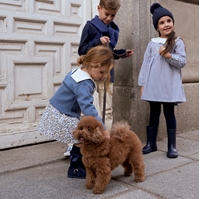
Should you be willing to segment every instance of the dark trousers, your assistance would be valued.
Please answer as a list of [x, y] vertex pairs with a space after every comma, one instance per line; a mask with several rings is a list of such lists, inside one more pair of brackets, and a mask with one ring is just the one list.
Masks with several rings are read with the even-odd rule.
[[158, 127], [159, 125], [159, 121], [161, 110], [161, 105], [163, 105], [163, 110], [166, 122], [167, 129], [176, 129], [176, 119], [175, 115], [174, 110], [175, 103], [156, 102], [155, 102], [149, 102], [150, 108], [149, 126], [152, 127]]

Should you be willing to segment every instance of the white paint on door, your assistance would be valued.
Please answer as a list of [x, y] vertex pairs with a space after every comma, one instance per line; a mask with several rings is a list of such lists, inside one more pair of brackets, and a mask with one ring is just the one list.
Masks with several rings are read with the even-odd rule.
[[52, 96], [61, 83], [66, 73], [76, 67], [77, 54], [78, 46], [82, 29], [87, 20], [91, 19], [91, 8], [92, 2], [88, 0], [0, 0], [0, 149], [46, 141], [48, 139], [43, 136], [36, 130], [36, 126], [50, 97]]

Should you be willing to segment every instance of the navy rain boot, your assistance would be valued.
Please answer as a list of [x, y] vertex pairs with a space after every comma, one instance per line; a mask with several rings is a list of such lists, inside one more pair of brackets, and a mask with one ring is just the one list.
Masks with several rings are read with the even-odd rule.
[[142, 152], [144, 153], [142, 154], [147, 154], [152, 152], [157, 151], [157, 146], [156, 141], [157, 139], [158, 127], [151, 127], [147, 126], [147, 142], [145, 146], [144, 145]]
[[71, 178], [76, 178], [85, 179], [86, 177], [86, 171], [84, 165], [82, 161], [82, 156], [80, 152], [80, 148], [74, 145], [73, 146], [73, 147], [71, 151], [70, 152], [70, 166], [68, 170], [68, 177]]
[[170, 158], [177, 158], [178, 156], [178, 154], [176, 150], [176, 129], [167, 129], [168, 141], [168, 148], [167, 157]]

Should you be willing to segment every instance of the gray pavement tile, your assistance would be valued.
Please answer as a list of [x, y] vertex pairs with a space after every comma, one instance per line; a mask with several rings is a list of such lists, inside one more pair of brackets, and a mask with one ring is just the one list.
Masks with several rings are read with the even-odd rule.
[[0, 151], [0, 161], [1, 159], [0, 168], [0, 173], [25, 168], [36, 165], [46, 163], [50, 161], [54, 161], [59, 160], [64, 158], [63, 154], [67, 147], [67, 144], [59, 142], [48, 142], [50, 143], [46, 143], [28, 146], [17, 148], [6, 150]]
[[177, 134], [177, 137], [180, 137], [189, 139], [198, 141], [199, 139], [199, 130], [194, 130], [196, 131], [191, 131], [183, 133], [181, 133]]
[[198, 176], [199, 178], [198, 162], [194, 162], [177, 168], [172, 170], [167, 171], [156, 174], [152, 177], [150, 177], [145, 181], [141, 183], [138, 184], [138, 187], [145, 189], [146, 191], [150, 191], [166, 199], [195, 199], [199, 198], [199, 193]]
[[[199, 142], [195, 140], [187, 139], [181, 137], [177, 137], [176, 142], [176, 146], [179, 156], [189, 156], [195, 154], [199, 152]], [[167, 138], [164, 139], [160, 142], [157, 143], [158, 149], [158, 150], [162, 150], [167, 152]]]
[[200, 160], [199, 159], [199, 153], [199, 152], [192, 155], [188, 156], [192, 159]]
[[117, 196], [115, 196], [109, 199], [160, 199], [157, 197], [152, 195], [141, 190], [135, 190], [133, 191], [125, 192], [124, 194], [124, 192]]
[[[158, 173], [162, 172], [166, 170], [170, 170], [177, 167], [193, 162], [191, 159], [183, 157], [179, 157], [174, 159], [170, 159], [166, 157], [166, 153], [159, 151], [157, 151], [152, 153], [144, 155], [144, 159], [145, 169], [146, 176], [151, 176], [157, 173]], [[123, 167], [119, 166], [119, 167], [112, 171], [112, 177], [115, 178], [119, 178], [127, 183], [128, 182], [130, 183], [131, 179], [132, 181], [134, 177], [134, 173], [132, 177], [127, 177], [123, 175]], [[134, 181], [133, 183], [135, 183]]]
[[153, 175], [156, 173], [158, 173], [166, 170], [170, 170], [179, 166], [181, 166], [189, 163], [193, 161], [188, 158], [183, 157], [179, 156], [178, 158], [173, 159], [167, 158], [166, 153], [167, 152], [157, 151], [152, 153], [144, 155], [144, 159], [145, 165], [146, 175], [149, 176]]
[[110, 197], [119, 193], [129, 190], [129, 185], [113, 180], [111, 180], [104, 193], [99, 195], [94, 195], [91, 190], [87, 190], [84, 186], [85, 182], [85, 179], [72, 179], [67, 177], [68, 161], [61, 161], [59, 162], [37, 167], [18, 171], [14, 172], [0, 174], [0, 198], [5, 199], [62, 199], [66, 198], [81, 199], [92, 198], [90, 199], [103, 198]]

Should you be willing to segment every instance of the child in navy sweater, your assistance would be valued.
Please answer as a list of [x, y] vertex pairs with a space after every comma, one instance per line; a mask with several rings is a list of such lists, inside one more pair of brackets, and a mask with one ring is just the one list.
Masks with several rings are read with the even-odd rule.
[[[113, 21], [120, 7], [120, 0], [100, 0], [98, 7], [99, 16], [95, 16], [92, 20], [88, 21], [87, 22], [83, 29], [79, 47], [78, 52], [79, 55], [83, 55], [87, 53], [87, 51], [93, 47], [100, 45], [103, 45], [108, 47], [112, 50], [113, 54], [115, 60], [120, 58], [124, 58], [132, 56], [133, 51], [129, 49], [115, 49], [116, 44], [117, 46], [119, 32], [119, 28]], [[105, 121], [105, 125], [108, 131], [111, 129], [113, 118], [112, 98], [112, 94], [107, 92], [106, 99]], [[103, 110], [103, 106], [104, 86], [102, 82], [97, 84], [98, 88], [99, 97], [100, 115], [102, 115]], [[110, 87], [111, 93], [113, 89], [114, 75], [114, 69], [112, 69], [110, 73]]]

